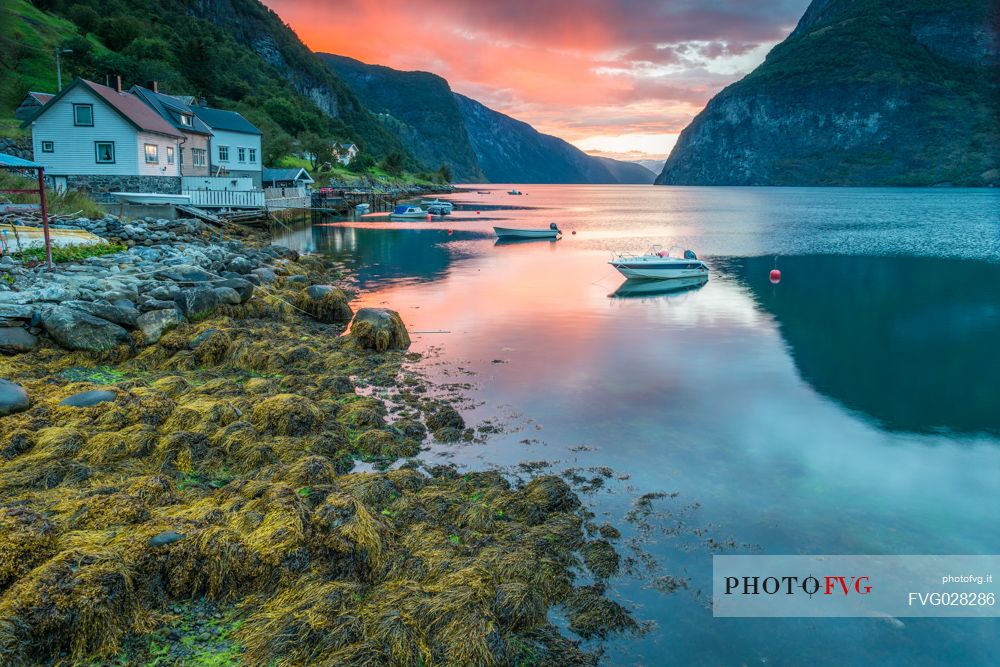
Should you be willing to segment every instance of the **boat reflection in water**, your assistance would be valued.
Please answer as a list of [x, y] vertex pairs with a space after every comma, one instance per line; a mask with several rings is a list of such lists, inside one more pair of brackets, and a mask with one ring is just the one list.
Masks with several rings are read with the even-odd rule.
[[708, 276], [694, 276], [696, 277], [665, 279], [626, 279], [609, 297], [614, 298], [626, 298], [651, 297], [683, 293], [692, 291], [702, 288], [708, 281]]
[[508, 246], [524, 244], [543, 244], [545, 243], [554, 244], [560, 239], [553, 237], [537, 237], [533, 238], [515, 237], [503, 237], [495, 239], [494, 246]]

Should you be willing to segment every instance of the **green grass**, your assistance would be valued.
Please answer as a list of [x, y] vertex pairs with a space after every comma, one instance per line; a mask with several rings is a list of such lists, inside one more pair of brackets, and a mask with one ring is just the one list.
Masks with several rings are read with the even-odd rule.
[[[104, 210], [99, 206], [85, 193], [74, 190], [66, 190], [59, 192], [51, 188], [46, 188], [46, 197], [48, 212], [54, 215], [67, 215], [78, 214], [85, 217], [94, 218], [104, 217]], [[37, 188], [37, 180], [0, 170], [0, 190]], [[34, 194], [4, 194], [0, 191], [0, 196], [5, 196], [15, 203], [38, 203], [38, 196]]]
[[[115, 243], [103, 243], [90, 245], [69, 245], [52, 247], [52, 258], [54, 263], [73, 262], [80, 261], [87, 258], [113, 254], [125, 250], [126, 246]], [[13, 253], [14, 257], [22, 261], [29, 261], [34, 260], [45, 261], [45, 249], [41, 247], [35, 247]]]

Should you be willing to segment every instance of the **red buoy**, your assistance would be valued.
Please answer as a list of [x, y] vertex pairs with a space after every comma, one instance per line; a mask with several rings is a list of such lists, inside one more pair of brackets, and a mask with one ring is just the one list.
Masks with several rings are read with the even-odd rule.
[[770, 272], [770, 282], [774, 284], [778, 284], [781, 279], [781, 271], [777, 269], [772, 269]]
[[572, 233], [574, 235], [576, 235], [577, 231], [576, 233], [576, 230], [573, 230]]
[[480, 215], [480, 211], [476, 211], [477, 216], [479, 213]]
[[453, 234], [453, 230], [452, 229], [448, 229], [447, 232], [448, 235], [452, 235]]
[[432, 215], [430, 214], [428, 214], [426, 218], [426, 219], [428, 222], [432, 220]]

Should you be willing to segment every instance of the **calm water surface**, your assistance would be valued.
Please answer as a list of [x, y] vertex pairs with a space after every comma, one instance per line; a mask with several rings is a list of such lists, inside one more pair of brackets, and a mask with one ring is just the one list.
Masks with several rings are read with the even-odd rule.
[[[462, 193], [452, 198], [464, 205], [443, 222], [399, 224], [378, 217], [293, 231], [278, 242], [339, 257], [353, 268], [365, 292], [358, 305], [388, 305], [400, 311], [410, 331], [447, 331], [413, 335], [413, 350], [430, 354], [422, 369], [443, 382], [471, 382], [468, 424], [499, 419], [509, 429], [481, 444], [433, 445], [424, 457], [472, 468], [513, 467], [522, 462], [545, 461], [554, 473], [577, 467], [589, 480], [598, 466], [611, 467], [615, 475], [585, 499], [600, 520], [624, 528], [619, 551], [636, 559], [630, 571], [610, 581], [611, 595], [656, 626], [642, 638], [603, 642], [606, 664], [788, 665], [905, 664], [996, 665], [1000, 654], [1000, 621], [902, 619], [902, 625], [869, 619], [713, 619], [709, 609], [713, 553], [1000, 554], [1000, 390], [1000, 192], [982, 190], [662, 188], [635, 186], [524, 186], [528, 196], [511, 197], [498, 185], [490, 195]], [[711, 280], [702, 287], [674, 293], [618, 290], [624, 280], [606, 264], [610, 251], [644, 251], [652, 242], [693, 248], [712, 266]], [[554, 220], [567, 232], [562, 241], [496, 245], [492, 224], [545, 226]], [[676, 494], [654, 501], [647, 522], [624, 519], [640, 493]], [[668, 574], [684, 579], [688, 587], [664, 593], [656, 578]], [[776, 261], [784, 276], [777, 286], [767, 278]]]

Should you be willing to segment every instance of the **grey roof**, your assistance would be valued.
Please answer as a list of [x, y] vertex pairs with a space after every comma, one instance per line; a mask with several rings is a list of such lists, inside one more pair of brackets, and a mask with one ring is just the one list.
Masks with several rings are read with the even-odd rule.
[[197, 116], [193, 116], [191, 127], [180, 123], [180, 114], [194, 115], [191, 107], [180, 98], [156, 92], [140, 86], [133, 86], [130, 91], [142, 100], [168, 122], [180, 131], [200, 134], [211, 135], [211, 128]]
[[[262, 172], [262, 183], [281, 181], [288, 181], [305, 180], [309, 182], [313, 182], [312, 178], [304, 168], [264, 168]], [[300, 175], [306, 177], [300, 179]]]
[[237, 112], [229, 111], [201, 106], [192, 106], [191, 108], [194, 114], [212, 129], [260, 135], [262, 132]]
[[0, 167], [29, 168], [39, 168], [43, 166], [37, 163], [4, 153], [0, 153]]

